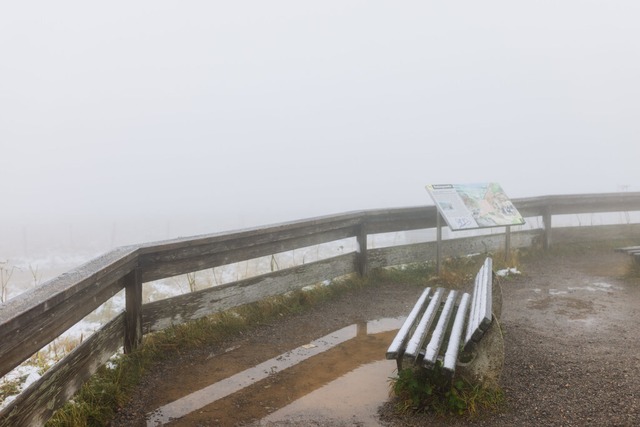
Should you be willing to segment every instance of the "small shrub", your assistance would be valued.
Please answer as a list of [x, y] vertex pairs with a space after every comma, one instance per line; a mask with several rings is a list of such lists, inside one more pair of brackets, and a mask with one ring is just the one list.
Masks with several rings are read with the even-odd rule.
[[332, 281], [330, 286], [317, 285], [305, 291], [297, 290], [284, 295], [267, 298], [257, 302], [237, 307], [206, 317], [146, 335], [143, 339], [143, 345], [130, 354], [117, 356], [112, 359], [87, 381], [71, 400], [58, 410], [47, 423], [46, 427], [79, 426], [103, 426], [108, 424], [118, 407], [123, 406], [145, 373], [155, 364], [178, 353], [202, 346], [215, 344], [261, 323], [268, 322], [283, 316], [299, 312], [315, 304], [327, 301], [353, 289], [371, 284], [368, 280], [352, 276], [347, 276], [341, 279]]
[[391, 379], [392, 389], [397, 399], [396, 410], [402, 414], [409, 412], [430, 412], [440, 415], [454, 414], [474, 417], [482, 410], [498, 410], [503, 401], [503, 392], [499, 390], [486, 390], [476, 385], [471, 384], [461, 379], [453, 380], [448, 373], [444, 371], [439, 363], [432, 370], [408, 368], [401, 370], [396, 378]]

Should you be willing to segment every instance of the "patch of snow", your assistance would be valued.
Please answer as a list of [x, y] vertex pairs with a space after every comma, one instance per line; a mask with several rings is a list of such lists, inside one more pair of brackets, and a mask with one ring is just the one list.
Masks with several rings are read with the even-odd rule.
[[[176, 296], [182, 294], [183, 292], [180, 287], [180, 286], [174, 283], [172, 284], [163, 279], [149, 283], [145, 284], [144, 287], [148, 291], [147, 298], [146, 302], [150, 302], [164, 299], [170, 297]], [[123, 297], [123, 307], [124, 309], [125, 300]], [[187, 291], [188, 289], [188, 285], [185, 285]]]
[[82, 336], [85, 338], [98, 329], [102, 327], [102, 323], [89, 321], [85, 320], [81, 320], [81, 321], [72, 326], [59, 337], [77, 338], [78, 339]]
[[2, 403], [0, 403], [0, 410], [1, 410], [14, 400], [16, 399], [17, 395], [10, 395], [9, 397], [8, 395]]
[[590, 285], [597, 287], [598, 288], [606, 289], [609, 290], [616, 289], [618, 288], [613, 285], [608, 283], [602, 282], [595, 282]]
[[33, 372], [38, 373], [38, 368], [34, 366], [28, 365], [22, 365], [17, 367], [5, 375], [2, 379], [6, 381], [13, 381], [20, 378], [30, 376]]
[[14, 400], [18, 395], [23, 390], [42, 376], [39, 373], [39, 367], [22, 365], [17, 367], [5, 375], [0, 381], [0, 383], [7, 383], [19, 380], [24, 379], [20, 385], [17, 393], [6, 397], [2, 403], [0, 403], [0, 410], [1, 410]]
[[506, 269], [502, 269], [497, 271], [496, 274], [501, 277], [505, 277], [511, 275], [518, 275], [522, 273], [516, 268], [508, 268]]
[[611, 291], [613, 287], [608, 287], [600, 286], [593, 284], [595, 286], [586, 285], [588, 286], [574, 287], [567, 288], [571, 291], [579, 291], [600, 292], [604, 292]]
[[41, 375], [36, 371], [32, 371], [28, 376], [22, 385], [23, 390], [41, 378]]

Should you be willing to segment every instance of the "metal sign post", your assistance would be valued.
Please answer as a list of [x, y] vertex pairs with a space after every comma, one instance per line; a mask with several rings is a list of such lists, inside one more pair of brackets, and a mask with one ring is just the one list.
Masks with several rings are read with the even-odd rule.
[[506, 226], [505, 235], [505, 261], [509, 261], [510, 257], [511, 245], [511, 226]]
[[441, 270], [441, 256], [442, 228], [441, 216], [438, 210], [436, 213], [437, 243], [436, 246], [436, 273], [439, 277]]

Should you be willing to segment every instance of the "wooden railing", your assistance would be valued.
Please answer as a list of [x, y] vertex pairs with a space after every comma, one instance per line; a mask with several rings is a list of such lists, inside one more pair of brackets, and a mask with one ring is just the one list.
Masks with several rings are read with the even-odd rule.
[[[366, 274], [369, 269], [436, 259], [436, 243], [428, 242], [381, 248], [367, 248], [368, 237], [375, 234], [436, 228], [437, 212], [434, 206], [359, 211], [243, 230], [118, 248], [14, 298], [0, 306], [0, 377], [5, 375], [123, 289], [126, 295], [126, 310], [111, 320], [50, 369], [0, 412], [0, 426], [41, 425], [79, 389], [92, 374], [121, 348], [128, 352], [140, 345], [143, 334], [202, 317], [223, 310], [352, 273]], [[142, 300], [142, 283], [344, 239], [356, 239], [355, 251], [146, 304]], [[541, 217], [542, 227], [510, 232], [510, 246], [514, 248], [529, 247], [538, 242], [547, 248], [557, 236], [562, 237], [566, 230], [552, 228], [552, 216], [564, 214], [640, 211], [640, 193], [613, 193], [605, 194], [549, 196], [512, 200], [524, 218]], [[442, 241], [441, 251], [444, 257], [498, 250], [504, 245], [505, 234], [490, 234]], [[640, 238], [640, 224], [624, 224], [616, 227], [617, 237]], [[596, 227], [579, 227], [593, 234]]]

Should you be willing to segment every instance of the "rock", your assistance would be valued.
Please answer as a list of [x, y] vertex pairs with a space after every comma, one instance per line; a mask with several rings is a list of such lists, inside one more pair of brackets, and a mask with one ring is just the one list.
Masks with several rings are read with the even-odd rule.
[[[472, 384], [476, 384], [486, 389], [498, 389], [500, 378], [504, 364], [504, 340], [499, 321], [494, 314], [491, 324], [479, 342], [474, 344], [470, 352], [471, 359], [467, 362], [458, 362], [456, 369], [456, 376], [464, 379]], [[462, 361], [466, 358], [468, 354], [463, 356]]]

